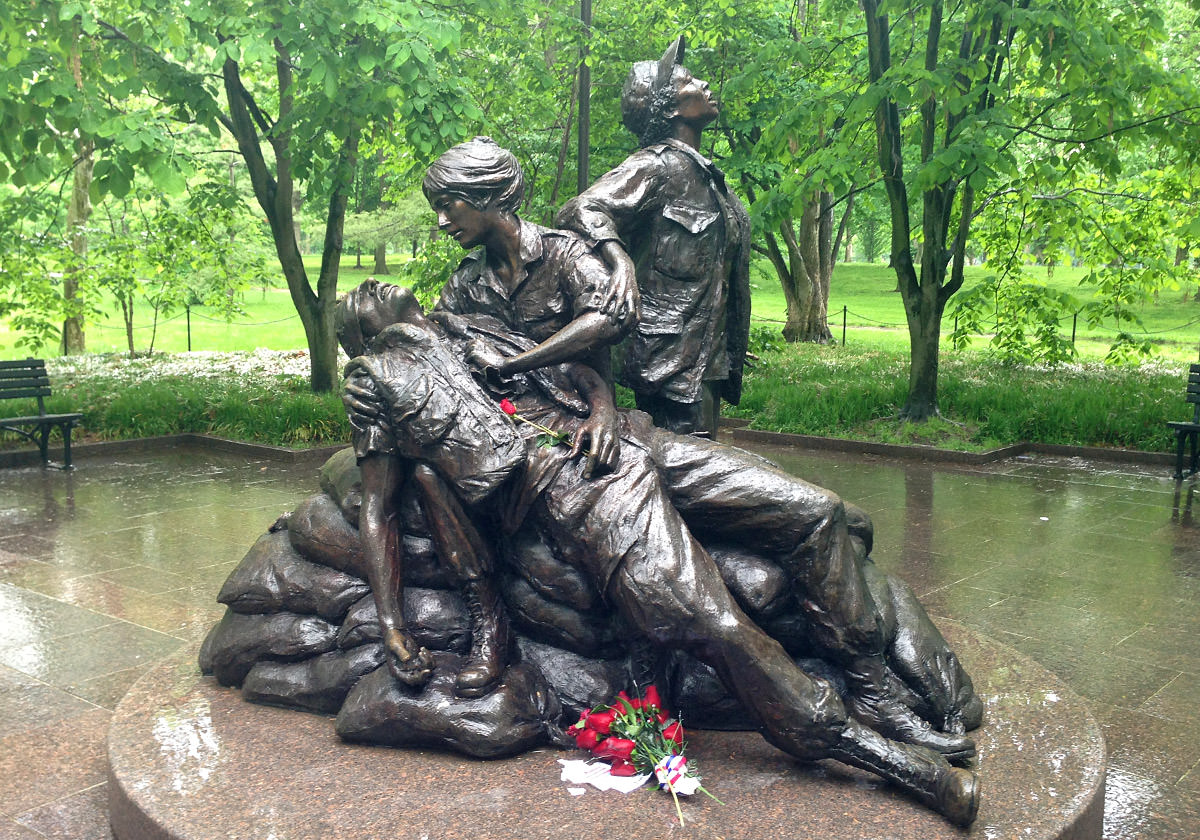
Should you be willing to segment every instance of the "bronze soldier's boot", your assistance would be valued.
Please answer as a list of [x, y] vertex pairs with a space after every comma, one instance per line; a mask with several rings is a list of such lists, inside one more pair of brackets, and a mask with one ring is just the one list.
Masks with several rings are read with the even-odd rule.
[[457, 675], [455, 694], [466, 699], [486, 695], [499, 680], [506, 668], [509, 649], [509, 633], [508, 622], [494, 583], [491, 579], [484, 578], [464, 583], [463, 591], [471, 619], [472, 647], [466, 662]]
[[866, 657], [856, 660], [846, 671], [848, 691], [845, 703], [849, 715], [890, 739], [936, 751], [952, 762], [960, 764], [967, 762], [976, 754], [974, 742], [963, 734], [949, 734], [937, 730], [888, 691], [884, 663], [881, 657]]
[[854, 720], [849, 720], [837, 744], [830, 749], [829, 757], [875, 773], [908, 792], [924, 805], [939, 813], [956, 826], [967, 827], [975, 820], [979, 804], [978, 781], [973, 772], [953, 767], [940, 755], [932, 750], [889, 740]]

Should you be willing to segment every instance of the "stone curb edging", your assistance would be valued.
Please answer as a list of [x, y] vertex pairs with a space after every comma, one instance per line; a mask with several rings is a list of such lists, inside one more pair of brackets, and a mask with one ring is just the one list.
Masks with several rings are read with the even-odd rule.
[[[1175, 456], [1169, 453], [1023, 442], [983, 452], [967, 452], [927, 446], [890, 444], [748, 429], [749, 421], [739, 418], [722, 418], [722, 424], [735, 442], [797, 447], [820, 451], [866, 454], [888, 457], [970, 465], [982, 465], [1030, 453], [1082, 458], [1092, 460], [1159, 466], [1173, 466]], [[182, 446], [197, 446], [214, 450], [289, 462], [328, 457], [347, 446], [343, 444], [305, 449], [298, 449], [225, 439], [214, 436], [191, 433], [78, 444], [72, 446], [73, 459], [157, 450]], [[38, 465], [41, 461], [39, 453], [35, 450], [0, 451], [0, 468]]]
[[[253, 457], [290, 462], [296, 462], [309, 459], [326, 458], [350, 444], [344, 444], [304, 449], [297, 449], [226, 439], [213, 436], [191, 433], [176, 434], [133, 439], [76, 444], [72, 445], [72, 461], [83, 458], [131, 453], [156, 451], [184, 446], [196, 446], [218, 451], [249, 455]], [[0, 468], [39, 465], [41, 461], [39, 451], [33, 450], [0, 451]], [[57, 466], [58, 462], [51, 460], [51, 465]]]
[[1174, 464], [1175, 456], [1169, 453], [1023, 442], [982, 452], [970, 452], [944, 449], [928, 446], [891, 444], [748, 429], [741, 425], [729, 424], [733, 441], [798, 447], [816, 450], [878, 455], [890, 457], [972, 465], [986, 464], [1029, 453], [1158, 466]]

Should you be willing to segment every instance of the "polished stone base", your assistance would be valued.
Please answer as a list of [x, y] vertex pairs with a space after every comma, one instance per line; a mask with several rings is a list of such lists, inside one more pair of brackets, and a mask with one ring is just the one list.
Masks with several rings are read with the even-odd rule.
[[252, 705], [197, 672], [195, 647], [183, 650], [141, 679], [116, 709], [109, 734], [110, 818], [116, 840], [200, 840], [208, 838], [338, 840], [486, 838], [490, 840], [593, 837], [656, 838], [675, 832], [706, 838], [827, 837], [849, 840], [957, 837], [1098, 840], [1102, 833], [1106, 749], [1098, 726], [1083, 704], [1051, 674], [1011, 649], [941, 620], [943, 631], [970, 671], [986, 704], [986, 724], [976, 734], [982, 801], [978, 819], [968, 833], [959, 830], [871, 776], [833, 762], [805, 764], [794, 761], [752, 733], [691, 732], [688, 755], [699, 764], [706, 787], [723, 805], [698, 794], [681, 804], [688, 827], [680, 831], [670, 795], [647, 788], [629, 795], [592, 790], [576, 796], [559, 779], [557, 758], [583, 756], [546, 749], [508, 760], [481, 762], [443, 753], [355, 746], [339, 741], [328, 718]]

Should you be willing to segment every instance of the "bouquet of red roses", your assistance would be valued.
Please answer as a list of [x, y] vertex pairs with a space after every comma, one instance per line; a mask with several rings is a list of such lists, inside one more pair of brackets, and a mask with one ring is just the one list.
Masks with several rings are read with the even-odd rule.
[[702, 785], [694, 764], [689, 764], [684, 755], [685, 744], [683, 726], [663, 707], [657, 688], [651, 684], [640, 698], [631, 698], [623, 691], [619, 693], [616, 703], [583, 711], [579, 721], [567, 728], [579, 748], [590, 751], [594, 757], [610, 761], [610, 773], [616, 776], [653, 775], [660, 789], [669, 791], [673, 796], [681, 824], [684, 820], [677, 799], [678, 794], [690, 795], [698, 790], [715, 799]]

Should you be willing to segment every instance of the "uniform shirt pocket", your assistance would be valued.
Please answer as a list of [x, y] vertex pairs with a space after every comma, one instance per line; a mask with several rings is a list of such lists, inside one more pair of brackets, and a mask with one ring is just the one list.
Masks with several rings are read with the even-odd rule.
[[677, 202], [665, 205], [662, 211], [663, 221], [657, 225], [654, 234], [654, 268], [663, 274], [680, 279], [704, 278], [712, 271], [720, 241], [715, 224], [720, 217], [718, 210]]

